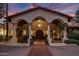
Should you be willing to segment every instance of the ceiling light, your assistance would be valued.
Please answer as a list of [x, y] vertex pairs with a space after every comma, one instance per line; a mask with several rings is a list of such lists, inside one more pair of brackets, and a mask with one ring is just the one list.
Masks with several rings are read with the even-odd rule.
[[41, 27], [41, 24], [38, 24], [38, 27]]
[[41, 20], [38, 20], [38, 22], [41, 22]]

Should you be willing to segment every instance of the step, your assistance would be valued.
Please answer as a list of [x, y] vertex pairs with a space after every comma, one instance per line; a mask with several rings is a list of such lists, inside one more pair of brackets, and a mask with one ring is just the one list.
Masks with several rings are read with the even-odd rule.
[[35, 46], [43, 46], [44, 45], [45, 46], [46, 45], [44, 41], [36, 41], [32, 44]]

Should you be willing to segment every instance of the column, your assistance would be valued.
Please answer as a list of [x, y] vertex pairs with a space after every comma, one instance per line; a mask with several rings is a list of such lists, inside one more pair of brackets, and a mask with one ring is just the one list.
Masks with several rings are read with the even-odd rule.
[[12, 25], [11, 29], [12, 27], [11, 31], [13, 31], [12, 35], [13, 35], [12, 39], [9, 41], [12, 43], [17, 43], [16, 31], [16, 25], [14, 24], [12, 24]]
[[30, 45], [31, 33], [31, 24], [29, 24], [29, 35], [28, 42]]
[[67, 30], [65, 25], [63, 36], [64, 34], [63, 40], [62, 38], [62, 43], [64, 40], [68, 40], [67, 35]]
[[16, 32], [16, 27], [17, 26], [13, 25], [13, 37], [12, 42], [14, 40], [15, 43], [17, 43]]
[[51, 47], [52, 41], [52, 39], [50, 37], [50, 24], [48, 24], [48, 42]]

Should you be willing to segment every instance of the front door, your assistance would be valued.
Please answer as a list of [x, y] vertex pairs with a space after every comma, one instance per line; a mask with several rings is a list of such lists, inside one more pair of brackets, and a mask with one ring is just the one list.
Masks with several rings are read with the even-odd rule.
[[37, 30], [36, 33], [36, 39], [33, 44], [34, 45], [40, 46], [40, 45], [44, 46], [42, 45], [46, 45], [44, 38], [44, 34], [43, 30]]
[[44, 34], [43, 30], [37, 30], [36, 33], [36, 38], [39, 39], [44, 39]]

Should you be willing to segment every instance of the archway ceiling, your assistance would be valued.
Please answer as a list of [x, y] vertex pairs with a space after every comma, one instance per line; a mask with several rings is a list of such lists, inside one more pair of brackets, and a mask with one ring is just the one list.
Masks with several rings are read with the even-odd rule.
[[[43, 30], [47, 30], [48, 26], [46, 25], [48, 25], [46, 21], [40, 20], [41, 21], [37, 20], [35, 21], [33, 21], [32, 24], [32, 30], [36, 30], [40, 29]], [[41, 27], [38, 26], [39, 24], [40, 26]]]
[[22, 20], [18, 22], [17, 25], [17, 26], [21, 26], [27, 24], [29, 24], [24, 20]]

